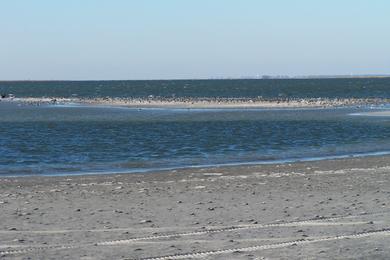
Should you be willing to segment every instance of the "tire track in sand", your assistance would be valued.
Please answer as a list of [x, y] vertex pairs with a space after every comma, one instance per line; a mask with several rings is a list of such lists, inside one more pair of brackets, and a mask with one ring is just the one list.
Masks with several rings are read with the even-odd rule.
[[165, 260], [178, 259], [201, 258], [214, 255], [231, 254], [237, 252], [249, 252], [280, 248], [292, 246], [296, 246], [314, 243], [347, 239], [359, 239], [374, 236], [386, 235], [390, 235], [390, 228], [386, 228], [388, 229], [376, 230], [359, 233], [352, 235], [340, 235], [336, 236], [313, 239], [304, 239], [286, 242], [277, 243], [264, 245], [258, 245], [247, 247], [235, 248], [215, 250], [199, 252], [185, 254], [181, 254], [162, 256], [151, 257], [145, 258], [141, 258], [141, 260]]
[[[333, 221], [341, 219], [354, 218], [364, 216], [383, 214], [389, 213], [389, 211], [384, 211], [380, 212], [366, 213], [356, 215], [352, 215], [316, 218], [299, 221], [294, 221], [281, 223], [261, 224], [253, 224], [233, 226], [213, 229], [208, 229], [199, 231], [176, 233], [155, 235], [142, 237], [136, 237], [128, 239], [112, 240], [100, 241], [100, 242], [84, 244], [57, 245], [33, 247], [14, 250], [6, 250], [0, 251], [0, 256], [23, 254], [38, 251], [64, 249], [74, 249], [89, 246], [111, 246], [132, 244], [136, 242], [143, 241], [174, 238], [186, 236], [198, 236], [207, 234], [236, 231], [252, 229], [286, 227], [314, 225], [345, 225], [346, 222], [339, 223], [325, 222], [323, 221]], [[369, 222], [349, 222], [352, 224], [364, 224]], [[121, 229], [116, 229], [117, 231]]]

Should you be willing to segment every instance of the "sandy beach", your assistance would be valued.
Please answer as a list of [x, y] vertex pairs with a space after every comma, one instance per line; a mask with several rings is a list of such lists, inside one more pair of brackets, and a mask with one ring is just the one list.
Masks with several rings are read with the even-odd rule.
[[389, 205], [390, 191], [390, 157], [368, 157], [288, 164], [176, 170], [158, 173], [53, 177], [38, 177], [0, 178], [0, 255], [6, 259], [188, 259], [194, 258], [215, 259], [387, 259], [390, 255], [390, 209]]
[[0, 6], [1, 41], [0, 70], [0, 259], [162, 260], [183, 259], [226, 260], [390, 259], [390, 54], [389, 49], [390, 1], [297, 1], [198, 1], [3, 1]]

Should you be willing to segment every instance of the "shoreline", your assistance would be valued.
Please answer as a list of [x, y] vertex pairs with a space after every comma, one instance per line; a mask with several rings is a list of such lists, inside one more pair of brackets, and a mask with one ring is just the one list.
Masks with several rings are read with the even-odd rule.
[[230, 163], [211, 164], [193, 165], [178, 166], [155, 168], [146, 168], [142, 169], [128, 170], [96, 171], [86, 172], [87, 171], [79, 172], [62, 173], [48, 174], [28, 174], [14, 175], [0, 174], [0, 178], [18, 178], [41, 177], [63, 177], [86, 176], [99, 176], [127, 174], [142, 174], [159, 173], [164, 174], [165, 172], [194, 170], [201, 169], [210, 169], [244, 167], [252, 167], [270, 165], [280, 165], [300, 163], [305, 163], [338, 160], [360, 158], [371, 158], [387, 156], [390, 158], [390, 151], [378, 151], [380, 152], [358, 153], [354, 154], [338, 155], [329, 156], [309, 157], [300, 158], [282, 159], [266, 161], [254, 161]]
[[386, 258], [390, 253], [389, 244], [390, 212], [390, 156], [368, 157], [268, 165], [242, 166], [173, 170], [162, 173], [46, 177], [0, 178], [0, 216], [2, 220], [0, 224], [0, 255], [6, 258], [22, 257], [27, 258], [106, 259], [110, 258], [147, 259], [180, 256], [183, 260], [195, 257], [201, 252], [207, 252], [202, 257], [215, 259], [302, 258]]
[[72, 98], [50, 97], [40, 98], [26, 97], [22, 98], [12, 97], [0, 98], [0, 101], [16, 103], [24, 105], [32, 105], [36, 106], [45, 105], [64, 105], [73, 104], [103, 106], [113, 106], [135, 108], [155, 108], [188, 109], [215, 109], [219, 108], [232, 109], [271, 108], [326, 108], [366, 106], [378, 106], [390, 104], [390, 99], [370, 98], [363, 99], [353, 98], [278, 98], [271, 99], [259, 98], [163, 98], [159, 97], [139, 98]]

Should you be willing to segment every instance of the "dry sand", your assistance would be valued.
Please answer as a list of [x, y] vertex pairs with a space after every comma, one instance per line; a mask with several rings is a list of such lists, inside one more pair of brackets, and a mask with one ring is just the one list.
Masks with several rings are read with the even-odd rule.
[[187, 259], [193, 258], [210, 259], [374, 259], [390, 259], [390, 157], [371, 157], [289, 164], [180, 170], [159, 173], [58, 177], [0, 178], [0, 256], [5, 258], [28, 259]]

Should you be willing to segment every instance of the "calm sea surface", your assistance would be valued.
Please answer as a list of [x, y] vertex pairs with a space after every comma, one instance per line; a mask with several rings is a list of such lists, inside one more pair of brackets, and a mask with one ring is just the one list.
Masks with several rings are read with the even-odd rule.
[[[386, 108], [289, 109], [270, 110], [264, 109], [239, 110], [235, 109], [140, 109], [109, 107], [96, 107], [75, 105], [63, 106], [55, 105], [35, 106], [21, 105], [0, 101], [0, 175], [47, 175], [119, 172], [136, 172], [159, 169], [208, 165], [263, 163], [344, 156], [388, 153], [390, 149], [390, 117], [357, 116], [352, 114]], [[171, 97], [279, 97], [360, 97], [375, 97], [390, 98], [390, 79], [343, 79], [311, 80], [257, 80], [159, 81], [51, 82], [0, 82], [0, 93], [11, 93], [18, 97], [40, 97], [45, 96], [68, 97], [72, 96], [87, 97], [143, 97], [149, 95]]]
[[361, 79], [306, 79], [264, 80], [184, 80], [150, 81], [92, 81], [74, 82], [70, 81], [46, 82], [0, 82], [0, 93], [12, 93], [19, 97], [44, 97], [42, 96], [69, 97], [75, 96], [84, 97], [146, 97], [150, 95], [165, 97], [255, 97], [261, 96], [265, 98], [287, 97], [308, 98], [326, 97], [333, 98], [346, 98], [350, 97], [361, 98], [371, 97], [384, 98], [390, 98], [390, 78], [363, 78]]

